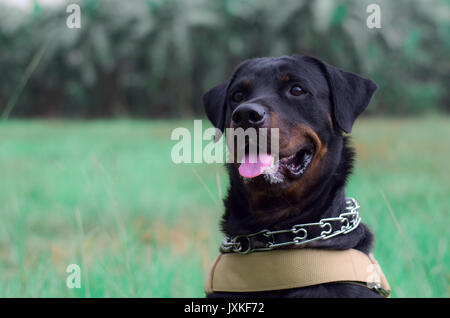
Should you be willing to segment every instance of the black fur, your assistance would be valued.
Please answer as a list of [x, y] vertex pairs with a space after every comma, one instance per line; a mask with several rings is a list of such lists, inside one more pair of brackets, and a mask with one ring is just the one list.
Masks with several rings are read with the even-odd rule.
[[310, 57], [305, 57], [308, 59], [318, 64], [326, 75], [330, 89], [333, 105], [334, 117], [340, 128], [347, 133], [351, 132], [354, 121], [365, 109], [369, 103], [371, 98], [377, 87], [375, 83], [369, 80], [363, 79], [358, 75], [348, 72], [343, 71], [316, 58]]
[[[230, 100], [229, 95], [242, 77], [251, 83], [247, 99], [259, 103], [280, 118], [280, 125], [285, 125], [288, 137], [296, 123], [305, 124], [314, 130], [327, 149], [321, 168], [316, 177], [315, 182], [302, 198], [286, 199], [283, 189], [274, 189], [267, 185], [267, 195], [270, 199], [261, 214], [254, 214], [249, 199], [253, 190], [244, 183], [234, 163], [226, 165], [231, 180], [228, 193], [224, 201], [225, 211], [221, 224], [222, 231], [228, 236], [256, 232], [262, 229], [268, 228], [273, 230], [290, 227], [295, 224], [314, 222], [326, 217], [338, 216], [345, 209], [345, 185], [352, 170], [355, 154], [350, 144], [349, 137], [343, 136], [342, 132], [350, 132], [355, 119], [367, 106], [376, 88], [373, 82], [355, 74], [342, 71], [315, 58], [300, 56], [252, 59], [241, 64], [236, 70], [230, 80], [215, 87], [204, 95], [204, 104], [208, 117], [215, 126], [221, 130], [229, 126], [231, 113], [236, 106]], [[209, 297], [377, 297], [378, 294], [364, 287], [342, 283], [330, 283], [314, 286], [287, 290], [253, 293], [215, 293]], [[308, 247], [330, 249], [346, 249], [355, 248], [368, 254], [372, 246], [373, 236], [366, 225], [362, 224], [352, 232], [328, 240], [311, 243]], [[278, 74], [292, 73], [308, 93], [300, 98], [285, 97], [285, 84], [277, 84]], [[287, 210], [282, 218], [271, 218], [260, 217], [262, 213], [267, 215], [274, 214], [281, 210]], [[332, 123], [328, 120], [331, 115]]]

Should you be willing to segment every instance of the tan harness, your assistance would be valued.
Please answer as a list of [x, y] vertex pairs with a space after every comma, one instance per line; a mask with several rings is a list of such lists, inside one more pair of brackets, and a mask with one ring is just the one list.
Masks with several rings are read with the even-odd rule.
[[333, 282], [351, 283], [360, 285], [376, 291], [384, 297], [390, 297], [390, 287], [379, 265], [373, 257], [355, 249], [341, 250], [329, 250], [305, 248], [299, 249], [289, 249], [250, 253], [245, 255], [233, 253], [220, 254], [213, 263], [205, 279], [204, 291], [207, 295], [216, 292], [254, 292], [286, 289], [303, 287]]

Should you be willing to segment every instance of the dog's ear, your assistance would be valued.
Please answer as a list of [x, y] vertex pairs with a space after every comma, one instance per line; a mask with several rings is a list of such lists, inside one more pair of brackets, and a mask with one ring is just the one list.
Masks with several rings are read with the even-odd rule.
[[[203, 96], [203, 103], [205, 110], [207, 116], [213, 125], [223, 133], [225, 126], [225, 120], [226, 112], [225, 114], [226, 100], [226, 96], [228, 85], [228, 81], [227, 81], [214, 87], [207, 92]], [[215, 140], [217, 141], [220, 136], [216, 135]]]
[[372, 81], [353, 73], [341, 70], [318, 59], [313, 57], [305, 57], [305, 58], [313, 61], [320, 66], [326, 77], [329, 85], [332, 103], [333, 105], [333, 116], [340, 129], [347, 133], [351, 132], [353, 124], [357, 117], [365, 110], [378, 86]]

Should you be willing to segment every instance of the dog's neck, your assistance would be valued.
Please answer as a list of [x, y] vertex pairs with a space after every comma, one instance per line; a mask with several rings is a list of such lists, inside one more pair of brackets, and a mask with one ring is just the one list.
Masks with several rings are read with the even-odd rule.
[[[351, 173], [354, 154], [353, 150], [344, 138], [341, 158], [337, 172], [323, 183], [319, 191], [315, 191], [302, 201], [301, 207], [290, 204], [284, 207], [282, 206], [283, 198], [277, 198], [276, 202], [280, 203], [280, 209], [286, 209], [285, 217], [273, 222], [269, 222], [263, 218], [256, 217], [250, 206], [249, 195], [235, 167], [229, 164], [228, 169], [230, 175], [230, 187], [225, 202], [225, 213], [222, 220], [222, 230], [227, 236], [232, 237], [239, 234], [250, 234], [265, 229], [275, 230], [292, 228], [292, 225], [317, 222], [324, 218], [336, 217], [345, 212], [346, 202], [345, 183]], [[307, 247], [333, 249], [344, 249], [355, 248], [367, 253], [371, 248], [373, 236], [369, 230], [364, 224], [360, 224], [354, 231], [344, 235], [340, 235], [327, 240], [320, 240], [308, 243]]]

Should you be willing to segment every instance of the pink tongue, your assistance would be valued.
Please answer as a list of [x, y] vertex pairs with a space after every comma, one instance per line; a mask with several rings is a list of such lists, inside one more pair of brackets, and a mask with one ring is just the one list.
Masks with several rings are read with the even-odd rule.
[[258, 176], [263, 173], [266, 168], [270, 166], [273, 160], [273, 156], [269, 154], [262, 154], [258, 155], [250, 154], [246, 154], [244, 160], [241, 164], [239, 168], [239, 172], [243, 177], [248, 178], [253, 178]]

